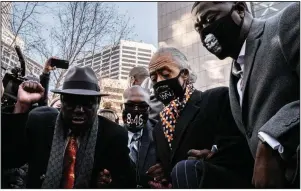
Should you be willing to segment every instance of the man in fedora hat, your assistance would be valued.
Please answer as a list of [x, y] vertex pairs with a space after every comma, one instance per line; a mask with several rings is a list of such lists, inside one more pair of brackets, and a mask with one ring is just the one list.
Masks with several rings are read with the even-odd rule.
[[[28, 116], [26, 128], [23, 126], [13, 126], [5, 129], [3, 136], [11, 137], [1, 144], [5, 151], [11, 151], [3, 153], [4, 166], [9, 167], [17, 167], [27, 162], [29, 166], [27, 188], [95, 188], [99, 187], [122, 188], [130, 188], [135, 186], [135, 176], [131, 166], [127, 144], [128, 139], [127, 132], [116, 124], [100, 116], [96, 116], [101, 96], [107, 96], [101, 93], [96, 76], [92, 69], [88, 67], [73, 67], [68, 70], [61, 90], [51, 90], [61, 95], [61, 112], [54, 108], [46, 107], [39, 107], [30, 112]], [[26, 98], [22, 105], [30, 104], [34, 99], [41, 99], [43, 94], [26, 92], [19, 89], [20, 97]], [[102, 174], [105, 172], [110, 172], [110, 177], [106, 177], [104, 182]], [[18, 140], [13, 138], [18, 136]]]

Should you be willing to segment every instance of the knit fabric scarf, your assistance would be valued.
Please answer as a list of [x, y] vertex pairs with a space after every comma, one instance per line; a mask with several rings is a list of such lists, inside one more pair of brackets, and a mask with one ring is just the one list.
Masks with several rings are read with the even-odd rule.
[[170, 148], [172, 151], [172, 140], [173, 142], [175, 128], [177, 121], [181, 114], [181, 112], [184, 108], [187, 102], [190, 98], [195, 89], [192, 84], [188, 84], [185, 91], [184, 98], [180, 101], [179, 97], [169, 103], [160, 113], [160, 116], [162, 124], [165, 137], [166, 138]]

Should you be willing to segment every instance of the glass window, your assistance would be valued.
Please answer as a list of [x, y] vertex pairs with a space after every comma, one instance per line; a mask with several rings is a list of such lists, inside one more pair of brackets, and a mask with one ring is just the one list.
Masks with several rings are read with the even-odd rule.
[[104, 50], [103, 55], [104, 55], [110, 52], [110, 49], [105, 51]]
[[[135, 67], [135, 64], [129, 64], [123, 63], [122, 66]], [[138, 60], [138, 62], [139, 62], [139, 61]]]
[[119, 68], [113, 68], [115, 69], [111, 69], [111, 73], [117, 71], [119, 71]]
[[136, 63], [136, 61], [134, 60], [122, 59], [123, 62]]
[[112, 56], [112, 60], [113, 59], [119, 58], [119, 55], [114, 55], [116, 56]]
[[123, 50], [122, 49], [122, 53], [132, 54], [136, 55], [136, 52], [129, 51]]
[[134, 47], [123, 46], [123, 49], [134, 50], [136, 50], [136, 48]]
[[148, 61], [150, 61], [150, 58], [137, 57], [139, 58], [137, 59]]
[[111, 63], [114, 63], [119, 62], [119, 59], [115, 59], [117, 60], [111, 60]]
[[138, 48], [138, 51], [144, 52], [148, 52], [151, 53], [151, 50], [147, 49]]
[[136, 59], [136, 56], [124, 55], [123, 56], [123, 57], [128, 58]]
[[132, 68], [126, 68], [122, 67], [122, 70], [125, 71], [131, 71]]
[[139, 56], [142, 56], [151, 57], [151, 54], [138, 53]]

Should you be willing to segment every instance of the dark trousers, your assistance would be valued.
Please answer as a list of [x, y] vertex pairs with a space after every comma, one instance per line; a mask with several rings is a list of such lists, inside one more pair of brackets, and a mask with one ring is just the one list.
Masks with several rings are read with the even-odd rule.
[[176, 164], [172, 171], [172, 184], [173, 188], [189, 189], [194, 188], [252, 188], [251, 182], [251, 178], [247, 178], [229, 170], [223, 167], [217, 166], [213, 164], [200, 160], [185, 160]]

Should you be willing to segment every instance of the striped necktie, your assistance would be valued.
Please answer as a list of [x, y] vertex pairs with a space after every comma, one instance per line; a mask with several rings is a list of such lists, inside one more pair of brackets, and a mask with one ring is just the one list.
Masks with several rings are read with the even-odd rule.
[[135, 164], [137, 163], [138, 155], [138, 144], [139, 140], [141, 137], [141, 132], [138, 132], [134, 134], [131, 140], [130, 147], [130, 157]]

